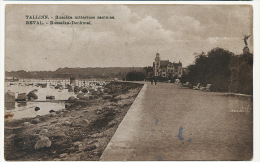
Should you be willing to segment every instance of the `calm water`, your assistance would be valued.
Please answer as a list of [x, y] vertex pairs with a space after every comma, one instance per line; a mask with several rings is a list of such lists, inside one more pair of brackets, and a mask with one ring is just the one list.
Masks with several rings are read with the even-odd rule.
[[[70, 96], [74, 96], [78, 95], [73, 92], [68, 92], [68, 89], [56, 89], [52, 86], [50, 85], [55, 85], [60, 84], [64, 86], [64, 88], [66, 84], [69, 84], [69, 80], [44, 80], [46, 81], [38, 80], [23, 80], [25, 81], [15, 82], [5, 82], [5, 92], [10, 91], [15, 93], [15, 97], [16, 99], [19, 93], [24, 93], [28, 94], [31, 91], [36, 89], [38, 91], [34, 93], [38, 96], [38, 99], [33, 102], [17, 102], [5, 103], [5, 112], [8, 113], [13, 113], [14, 115], [12, 119], [19, 119], [23, 118], [34, 117], [38, 115], [44, 115], [49, 114], [50, 109], [51, 110], [55, 110], [55, 111], [66, 108], [65, 107], [65, 103], [63, 102], [46, 102], [47, 101], [45, 96], [50, 95], [55, 96], [55, 100], [67, 100]], [[108, 82], [100, 81], [96, 82], [92, 81], [84, 81], [76, 80], [76, 85], [85, 87], [89, 89], [89, 88], [98, 89], [96, 88], [101, 88]], [[36, 83], [47, 83], [47, 87], [43, 88], [35, 86]], [[35, 111], [34, 109], [36, 106], [41, 108], [40, 109], [39, 111]], [[36, 102], [38, 101], [45, 101], [45, 102]], [[29, 84], [33, 84], [34, 85], [29, 85]], [[14, 85], [9, 85], [12, 84]]]

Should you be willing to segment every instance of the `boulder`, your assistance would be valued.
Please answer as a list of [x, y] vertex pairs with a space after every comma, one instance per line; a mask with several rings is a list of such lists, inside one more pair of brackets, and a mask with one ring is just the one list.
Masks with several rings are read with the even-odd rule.
[[43, 83], [39, 85], [39, 86], [43, 88], [47, 88], [47, 83]]
[[61, 161], [63, 159], [55, 158], [54, 157], [53, 161]]
[[83, 88], [81, 91], [84, 93], [88, 93], [88, 92], [87, 88]]
[[41, 109], [39, 107], [35, 107], [34, 109], [35, 111], [39, 111]]
[[35, 91], [32, 91], [28, 93], [27, 96], [29, 100], [33, 100], [38, 99], [38, 97], [35, 93]]
[[55, 99], [55, 96], [49, 95], [48, 96], [47, 94], [46, 99], [53, 100]]
[[37, 124], [41, 122], [39, 118], [36, 118], [32, 120], [31, 123], [33, 124]]
[[51, 136], [55, 138], [62, 138], [66, 137], [66, 134], [62, 131], [56, 131], [52, 132]]
[[96, 149], [98, 147], [94, 144], [90, 145], [89, 145], [84, 148], [84, 151], [90, 151]]
[[99, 87], [98, 86], [97, 91], [101, 92], [103, 90], [101, 89], [103, 88]]
[[56, 111], [55, 110], [51, 110], [48, 112], [52, 113]]
[[31, 123], [29, 122], [25, 122], [24, 121], [23, 126], [27, 126], [26, 127], [31, 125]]
[[16, 101], [27, 101], [28, 99], [27, 95], [25, 94], [27, 93], [19, 93], [17, 97]]
[[62, 121], [62, 125], [70, 126], [71, 124], [72, 123], [68, 121], [64, 121], [63, 123]]
[[81, 86], [82, 87], [79, 87], [80, 92], [81, 91], [85, 88]]
[[79, 141], [76, 142], [72, 145], [77, 146], [78, 146], [83, 143]]
[[53, 88], [57, 89], [61, 89], [61, 90], [65, 88], [60, 84], [59, 84]]
[[73, 103], [65, 103], [65, 108], [68, 109], [74, 105]]
[[48, 129], [43, 129], [38, 133], [41, 135], [46, 135], [44, 134], [48, 133]]
[[94, 97], [93, 95], [89, 95], [89, 98], [90, 100], [95, 98]]
[[36, 150], [42, 148], [46, 147], [50, 147], [51, 146], [51, 142], [47, 136], [40, 136], [40, 140], [37, 141], [34, 147]]
[[112, 99], [114, 97], [111, 95], [105, 95], [104, 94], [103, 99]]
[[23, 107], [27, 106], [27, 102], [20, 102], [20, 104], [19, 102], [17, 106], [19, 107]]
[[60, 154], [60, 158], [63, 158], [67, 156], [69, 154], [65, 153], [62, 153], [64, 154]]
[[119, 100], [115, 98], [111, 98], [113, 99], [110, 99], [110, 101], [115, 103], [119, 101]]
[[65, 89], [72, 89], [72, 86], [70, 84], [66, 84]]
[[110, 106], [121, 106], [117, 103], [111, 103]]
[[86, 119], [82, 120], [87, 124], [90, 124], [90, 121]]
[[79, 93], [79, 95], [78, 93], [76, 97], [79, 98], [84, 96], [86, 94], [82, 93]]
[[56, 111], [55, 114], [59, 114], [64, 111], [62, 111], [62, 109], [61, 111]]
[[68, 98], [68, 101], [76, 101], [78, 99], [76, 97], [72, 96]]
[[55, 117], [56, 115], [52, 113], [48, 116], [51, 117]]
[[88, 100], [89, 98], [87, 95], [86, 97], [84, 93], [81, 93], [77, 95], [77, 98], [80, 100]]
[[79, 151], [90, 151], [95, 149], [98, 147], [94, 144], [89, 145], [81, 144], [77, 147], [79, 147]]
[[[16, 105], [15, 101], [10, 101], [10, 100], [4, 103], [5, 104], [5, 108], [8, 110], [12, 110], [16, 108], [15, 105]], [[27, 104], [24, 102], [20, 102], [16, 104], [18, 105], [16, 106], [21, 107], [21, 103], [24, 104], [24, 103]]]
[[118, 124], [119, 122], [116, 120], [112, 120], [112, 121], [108, 123], [108, 127], [112, 127]]
[[89, 96], [85, 96], [79, 99], [83, 100], [89, 100]]
[[91, 93], [95, 91], [96, 90], [92, 88], [88, 90], [90, 91], [89, 92]]
[[15, 93], [13, 92], [7, 91], [9, 92], [5, 93], [5, 102], [15, 102]]
[[108, 94], [112, 93], [112, 90], [111, 90], [107, 88], [106, 87], [103, 91], [104, 93], [108, 93]]
[[117, 96], [113, 98], [116, 98], [114, 99], [120, 100], [123, 98], [121, 96]]
[[77, 93], [80, 91], [80, 87], [78, 86], [74, 86], [74, 92]]
[[98, 91], [95, 91], [91, 92], [91, 95], [98, 95], [102, 94]]

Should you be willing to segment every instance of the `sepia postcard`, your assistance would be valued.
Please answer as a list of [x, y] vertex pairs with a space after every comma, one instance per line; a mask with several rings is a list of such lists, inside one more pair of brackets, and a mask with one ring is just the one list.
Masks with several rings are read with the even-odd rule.
[[233, 160], [237, 161], [252, 160], [253, 156], [253, 60], [254, 56], [253, 7], [247, 4], [230, 5], [162, 4], [7, 4], [5, 8], [5, 44], [4, 119], [4, 155], [6, 161], [167, 161], [210, 161]]

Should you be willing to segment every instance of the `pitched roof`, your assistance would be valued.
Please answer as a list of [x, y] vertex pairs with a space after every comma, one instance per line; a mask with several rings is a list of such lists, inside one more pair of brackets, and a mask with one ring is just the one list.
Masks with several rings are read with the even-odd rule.
[[174, 66], [182, 66], [182, 63], [180, 62], [178, 63], [173, 63]]
[[167, 66], [169, 64], [169, 60], [161, 60], [160, 63], [161, 66]]

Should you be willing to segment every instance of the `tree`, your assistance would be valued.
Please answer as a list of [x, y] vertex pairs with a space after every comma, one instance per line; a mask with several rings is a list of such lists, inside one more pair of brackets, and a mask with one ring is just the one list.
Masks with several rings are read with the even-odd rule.
[[150, 77], [149, 74], [152, 75], [153, 73], [153, 67], [149, 66], [145, 67], [144, 66], [143, 70], [145, 73], [146, 77]]
[[145, 74], [143, 72], [139, 72], [133, 71], [132, 72], [128, 72], [126, 76], [126, 80], [129, 81], [143, 81], [145, 78]]
[[229, 79], [231, 72], [229, 68], [229, 65], [230, 59], [234, 54], [231, 52], [227, 50], [220, 48], [214, 48], [206, 54], [203, 51], [202, 53], [197, 55], [195, 61], [196, 62], [192, 65], [188, 66], [189, 72], [189, 74], [185, 77], [189, 78], [191, 83], [195, 85], [195, 84], [200, 83], [204, 85], [208, 84], [212, 84], [213, 89], [217, 91], [228, 91]]
[[238, 91], [239, 93], [250, 94], [252, 95], [253, 93], [253, 54], [249, 53], [245, 53], [247, 54], [242, 54], [239, 58], [239, 65], [238, 82], [239, 82]]

